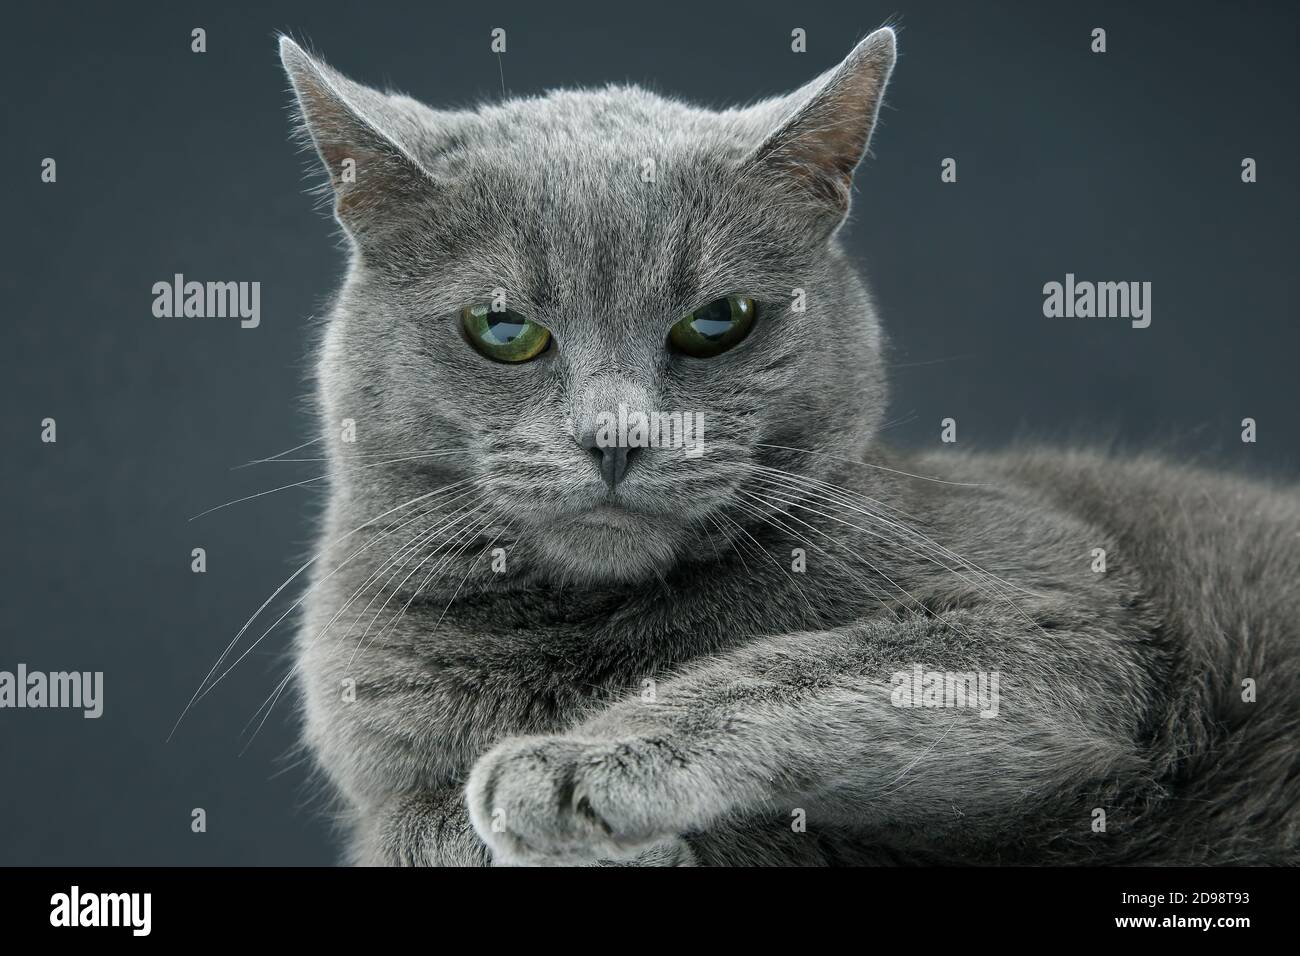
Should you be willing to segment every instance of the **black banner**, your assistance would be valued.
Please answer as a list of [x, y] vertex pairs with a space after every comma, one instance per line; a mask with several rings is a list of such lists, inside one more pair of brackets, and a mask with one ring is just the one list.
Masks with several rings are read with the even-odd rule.
[[376, 933], [431, 933], [431, 940], [476, 929], [470, 918], [487, 917], [493, 930], [535, 932], [538, 917], [587, 937], [601, 925], [652, 936], [686, 922], [714, 924], [731, 936], [787, 927], [804, 935], [845, 926], [860, 936], [904, 933], [928, 944], [959, 945], [981, 939], [1014, 939], [1184, 941], [1199, 935], [1228, 946], [1260, 932], [1273, 935], [1294, 926], [1295, 871], [1259, 869], [1134, 869], [1092, 870], [1003, 869], [691, 871], [664, 872], [592, 868], [543, 873], [526, 870], [392, 871], [309, 869], [63, 869], [0, 870], [0, 916], [8, 941], [76, 934], [80, 941], [150, 939], [205, 944], [291, 936], [295, 942], [374, 942]]

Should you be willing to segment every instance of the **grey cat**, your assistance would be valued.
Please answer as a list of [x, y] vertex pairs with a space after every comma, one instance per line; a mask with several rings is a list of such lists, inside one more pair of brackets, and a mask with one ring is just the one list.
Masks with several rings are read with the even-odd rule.
[[[1143, 459], [1038, 450], [979, 456], [902, 456], [877, 439], [886, 399], [882, 334], [869, 293], [836, 239], [896, 56], [892, 30], [868, 35], [841, 64], [790, 95], [716, 113], [628, 87], [562, 92], [447, 112], [357, 85], [284, 39], [280, 45], [305, 132], [324, 163], [351, 261], [325, 330], [318, 366], [321, 427], [332, 470], [329, 501], [296, 649], [307, 742], [346, 809], [352, 861], [364, 864], [490, 864], [1289, 863], [1299, 862], [1300, 506], [1293, 490]], [[615, 412], [699, 414], [696, 449], [609, 429]]]

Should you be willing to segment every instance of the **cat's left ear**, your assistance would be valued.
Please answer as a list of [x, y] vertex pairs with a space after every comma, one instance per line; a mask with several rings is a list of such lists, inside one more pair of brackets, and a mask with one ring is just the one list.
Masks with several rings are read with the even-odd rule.
[[785, 114], [779, 125], [746, 160], [747, 166], [784, 179], [807, 189], [813, 198], [839, 221], [848, 211], [853, 171], [864, 156], [896, 57], [895, 31], [885, 26], [869, 35], [837, 66], [787, 97]]

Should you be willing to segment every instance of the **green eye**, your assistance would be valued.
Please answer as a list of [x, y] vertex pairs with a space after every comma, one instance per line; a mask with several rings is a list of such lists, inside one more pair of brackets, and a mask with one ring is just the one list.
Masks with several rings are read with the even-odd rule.
[[698, 358], [712, 357], [731, 349], [745, 338], [753, 327], [756, 310], [754, 300], [744, 297], [733, 296], [716, 300], [684, 317], [671, 327], [669, 334], [670, 343], [680, 352]]
[[546, 328], [511, 310], [493, 311], [489, 305], [478, 305], [464, 308], [461, 313], [463, 327], [470, 342], [481, 354], [496, 361], [508, 363], [521, 363], [534, 359], [546, 350], [550, 342], [550, 333]]

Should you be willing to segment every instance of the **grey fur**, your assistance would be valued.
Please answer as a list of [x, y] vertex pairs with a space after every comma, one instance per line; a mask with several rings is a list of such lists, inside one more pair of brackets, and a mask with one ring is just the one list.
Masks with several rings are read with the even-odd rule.
[[[876, 440], [886, 396], [881, 334], [869, 294], [834, 238], [895, 57], [889, 29], [869, 35], [841, 65], [789, 96], [718, 114], [630, 88], [564, 92], [447, 113], [354, 84], [283, 39], [281, 49], [307, 132], [331, 173], [336, 212], [350, 243], [350, 267], [329, 321], [318, 364], [322, 429], [335, 477], [297, 650], [307, 741], [349, 811], [351, 859], [368, 864], [642, 863], [647, 865], [894, 862], [1297, 863], [1300, 514], [1295, 491], [1144, 459], [1045, 450], [974, 457], [902, 457]], [[707, 454], [645, 449], [612, 493], [577, 438], [595, 414], [624, 403], [633, 409], [704, 412]], [[456, 314], [496, 290], [555, 334], [553, 350], [523, 366], [492, 364], [462, 341]], [[709, 361], [673, 355], [664, 347], [668, 326], [694, 307], [733, 292], [761, 302], [758, 326], [742, 346]], [[1001, 714], [892, 705], [890, 676], [913, 668], [1000, 673]], [[808, 312], [790, 311], [793, 289], [807, 289]], [[807, 573], [791, 572], [794, 548], [807, 551]], [[1092, 548], [1107, 550], [1106, 573], [1092, 571]], [[343, 419], [356, 420], [356, 442], [339, 439]], [[355, 183], [339, 175], [345, 158], [358, 161]], [[1258, 683], [1258, 701], [1243, 701], [1245, 678]], [[492, 571], [493, 548], [504, 548], [505, 573]], [[643, 160], [655, 160], [655, 182], [642, 181]]]

